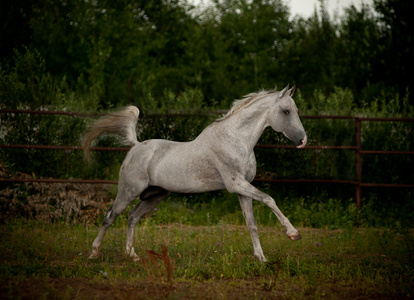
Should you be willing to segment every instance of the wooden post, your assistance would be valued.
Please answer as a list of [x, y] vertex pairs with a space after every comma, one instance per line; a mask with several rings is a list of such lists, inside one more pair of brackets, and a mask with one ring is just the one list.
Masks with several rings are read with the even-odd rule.
[[356, 141], [356, 167], [355, 165], [356, 171], [356, 179], [358, 183], [356, 187], [355, 201], [357, 208], [361, 208], [362, 203], [361, 196], [362, 171], [362, 167], [361, 148], [361, 119], [359, 118], [355, 118], [356, 136], [355, 135]]

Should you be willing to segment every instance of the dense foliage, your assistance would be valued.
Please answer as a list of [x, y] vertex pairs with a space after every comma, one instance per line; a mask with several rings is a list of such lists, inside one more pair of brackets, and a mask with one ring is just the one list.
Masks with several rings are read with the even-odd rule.
[[[342, 16], [328, 14], [325, 1], [321, 0], [319, 9], [309, 18], [292, 17], [287, 2], [280, 0], [215, 0], [205, 9], [192, 6], [188, 1], [168, 0], [144, 1], [140, 0], [48, 1], [21, 0], [17, 1], [2, 1], [0, 5], [0, 19], [5, 20], [0, 35], [1, 74], [6, 77], [17, 63], [13, 58], [29, 51], [43, 58], [46, 62], [41, 70], [32, 65], [37, 77], [47, 76], [58, 87], [63, 80], [66, 88], [88, 103], [87, 107], [93, 110], [133, 103], [147, 108], [162, 107], [165, 93], [173, 94], [175, 99], [189, 89], [200, 91], [204, 97], [201, 105], [206, 106], [219, 105], [225, 109], [233, 99], [261, 88], [272, 88], [276, 85], [296, 84], [301, 90], [307, 102], [314, 100], [313, 93], [316, 88], [328, 96], [335, 87], [348, 88], [357, 96], [355, 103], [359, 106], [372, 102], [377, 97], [393, 97], [398, 93], [402, 99], [412, 90], [412, 73], [410, 52], [413, 48], [411, 11], [414, 5], [413, 1], [391, 0], [374, 0], [373, 8], [363, 5], [360, 10], [351, 5]], [[33, 101], [29, 98], [10, 100], [2, 94], [2, 105], [22, 106]], [[45, 98], [35, 106], [51, 104]]]

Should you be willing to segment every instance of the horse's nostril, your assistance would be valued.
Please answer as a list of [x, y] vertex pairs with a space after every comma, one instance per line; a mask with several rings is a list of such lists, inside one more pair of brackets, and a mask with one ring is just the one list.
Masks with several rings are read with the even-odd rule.
[[302, 139], [300, 139], [300, 145], [297, 146], [297, 148], [304, 148], [306, 145], [307, 141], [307, 137], [306, 136]]

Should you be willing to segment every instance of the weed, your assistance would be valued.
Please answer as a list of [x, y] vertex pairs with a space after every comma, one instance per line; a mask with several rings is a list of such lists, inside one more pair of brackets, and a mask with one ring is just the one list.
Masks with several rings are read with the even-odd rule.
[[145, 269], [147, 273], [148, 279], [155, 288], [155, 280], [158, 279], [162, 282], [162, 278], [166, 276], [169, 287], [171, 288], [173, 284], [173, 278], [174, 268], [173, 263], [169, 255], [167, 246], [160, 244], [162, 250], [161, 255], [153, 250], [146, 250], [147, 258], [143, 258], [139, 261]]

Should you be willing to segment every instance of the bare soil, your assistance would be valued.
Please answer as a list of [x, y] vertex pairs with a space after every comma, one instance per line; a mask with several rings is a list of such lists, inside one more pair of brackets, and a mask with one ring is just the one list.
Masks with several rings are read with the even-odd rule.
[[[290, 290], [287, 298], [286, 291], [275, 289], [268, 290], [257, 282], [252, 281], [221, 280], [202, 282], [187, 282], [175, 283], [171, 285], [165, 284], [146, 282], [138, 282], [133, 284], [129, 282], [116, 282], [75, 278], [63, 278], [35, 279], [31, 278], [27, 279], [0, 282], [0, 299], [101, 299], [105, 300], [122, 299], [239, 299], [280, 299], [291, 298], [295, 291]], [[333, 287], [320, 293], [320, 298], [331, 299], [409, 299], [405, 297], [398, 298], [384, 295], [363, 295], [354, 289], [344, 289], [338, 290]], [[315, 290], [311, 290], [308, 295], [299, 294], [298, 297], [303, 298], [315, 298]]]

